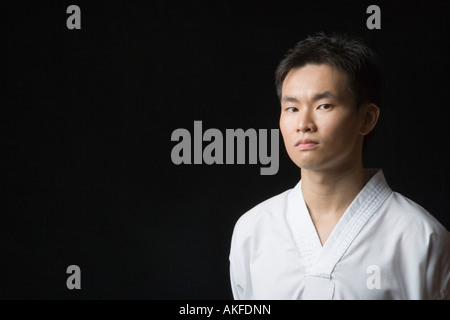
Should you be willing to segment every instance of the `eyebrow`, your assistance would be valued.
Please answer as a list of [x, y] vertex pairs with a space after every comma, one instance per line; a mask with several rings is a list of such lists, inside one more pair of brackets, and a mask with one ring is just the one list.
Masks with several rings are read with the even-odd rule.
[[[319, 93], [313, 94], [315, 95], [311, 98], [313, 102], [319, 100], [327, 98], [331, 99], [335, 99], [336, 97], [332, 92], [327, 90]], [[294, 102], [296, 103], [300, 101], [295, 97], [291, 96], [290, 96], [285, 96], [282, 98], [282, 102]]]
[[318, 93], [314, 95], [312, 100], [315, 101], [320, 100], [326, 98], [336, 98], [336, 97], [332, 92], [328, 91], [323, 91], [325, 92]]

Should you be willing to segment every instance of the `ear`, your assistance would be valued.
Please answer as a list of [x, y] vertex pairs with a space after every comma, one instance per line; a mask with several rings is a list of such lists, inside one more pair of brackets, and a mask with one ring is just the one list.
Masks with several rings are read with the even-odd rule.
[[377, 105], [373, 103], [369, 103], [360, 107], [359, 114], [360, 112], [361, 125], [359, 133], [364, 136], [371, 132], [374, 128], [378, 120], [380, 114], [380, 110], [378, 106]]

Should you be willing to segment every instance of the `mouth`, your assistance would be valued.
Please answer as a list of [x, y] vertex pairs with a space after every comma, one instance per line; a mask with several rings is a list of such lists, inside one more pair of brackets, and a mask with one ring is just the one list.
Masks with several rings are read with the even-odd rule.
[[315, 141], [308, 139], [302, 139], [298, 141], [297, 141], [295, 145], [295, 148], [301, 150], [308, 150], [313, 149], [318, 146], [319, 143]]

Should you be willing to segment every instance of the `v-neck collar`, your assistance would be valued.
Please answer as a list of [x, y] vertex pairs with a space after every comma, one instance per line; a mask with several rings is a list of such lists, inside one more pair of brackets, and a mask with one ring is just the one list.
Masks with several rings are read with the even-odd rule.
[[293, 235], [299, 251], [300, 256], [305, 267], [305, 273], [322, 277], [330, 278], [334, 267], [366, 223], [378, 209], [386, 199], [392, 192], [386, 181], [382, 170], [378, 169], [366, 169], [367, 174], [372, 177], [352, 202], [334, 228], [323, 247], [304, 200], [301, 188], [301, 181], [296, 185], [290, 194], [288, 199], [289, 203], [287, 214], [287, 218]]

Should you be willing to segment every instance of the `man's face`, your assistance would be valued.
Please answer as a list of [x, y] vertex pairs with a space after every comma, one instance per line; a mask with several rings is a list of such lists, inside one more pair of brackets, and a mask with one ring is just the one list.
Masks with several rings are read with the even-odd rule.
[[280, 126], [286, 149], [293, 162], [302, 169], [313, 170], [330, 170], [352, 166], [361, 159], [363, 135], [360, 134], [361, 118], [355, 107], [354, 99], [347, 86], [347, 77], [345, 73], [326, 65], [307, 65], [300, 68], [292, 69], [287, 75], [282, 86]]

